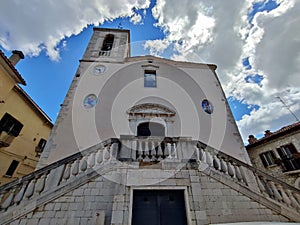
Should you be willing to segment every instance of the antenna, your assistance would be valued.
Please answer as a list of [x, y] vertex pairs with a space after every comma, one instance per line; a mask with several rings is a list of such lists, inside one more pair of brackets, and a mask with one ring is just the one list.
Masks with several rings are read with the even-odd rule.
[[283, 101], [281, 97], [277, 96], [275, 97], [279, 99], [279, 100], [288, 110], [295, 118], [298, 123], [299, 121], [299, 119], [298, 118], [289, 107], [289, 106], [286, 105], [284, 101]]

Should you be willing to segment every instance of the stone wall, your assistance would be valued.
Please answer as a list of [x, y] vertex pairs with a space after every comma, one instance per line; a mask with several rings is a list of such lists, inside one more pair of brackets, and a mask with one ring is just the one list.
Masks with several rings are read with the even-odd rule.
[[[292, 143], [294, 145], [298, 152], [300, 152], [300, 132], [298, 131], [292, 133], [288, 135], [283, 136], [274, 140], [259, 145], [254, 147], [251, 147], [248, 151], [249, 156], [254, 167], [258, 168], [273, 176], [278, 178], [291, 185], [294, 186], [295, 184], [296, 179], [300, 177], [300, 171], [298, 171], [298, 173], [293, 174], [283, 173], [282, 170], [281, 166], [276, 164], [265, 168], [261, 160], [260, 155], [261, 154], [268, 151], [273, 151], [277, 157], [278, 158], [280, 158], [276, 150], [278, 147]], [[296, 188], [300, 188], [300, 185], [299, 187]]]
[[[126, 185], [120, 184], [110, 180], [108, 175], [105, 178], [101, 176], [71, 191], [56, 199], [49, 202], [23, 217], [11, 223], [15, 225], [20, 224], [70, 224], [74, 225], [79, 224], [106, 224], [123, 225], [130, 224], [132, 201], [132, 190], [137, 189], [184, 189], [185, 195], [188, 224], [193, 225], [227, 222], [256, 221], [289, 221], [286, 218], [260, 204], [216, 180], [195, 169], [191, 169], [183, 168], [174, 173], [174, 170], [165, 171], [158, 169], [152, 169], [150, 170], [146, 168], [130, 169], [118, 172], [126, 172], [126, 176], [120, 177], [119, 181], [126, 180]], [[164, 179], [165, 175], [169, 175], [173, 174], [171, 177]]]

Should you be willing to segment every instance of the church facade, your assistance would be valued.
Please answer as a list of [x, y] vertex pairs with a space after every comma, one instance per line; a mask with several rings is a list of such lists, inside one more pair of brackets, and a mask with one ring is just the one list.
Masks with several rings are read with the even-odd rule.
[[128, 30], [96, 28], [91, 38], [69, 90], [39, 163], [40, 169], [31, 174], [0, 188], [1, 208], [0, 214], [3, 224], [102, 224], [165, 225], [170, 224], [189, 225], [233, 222], [276, 221], [300, 221], [300, 190], [285, 183], [252, 167], [215, 71], [216, 65], [174, 61], [152, 56], [130, 57], [130, 35]]

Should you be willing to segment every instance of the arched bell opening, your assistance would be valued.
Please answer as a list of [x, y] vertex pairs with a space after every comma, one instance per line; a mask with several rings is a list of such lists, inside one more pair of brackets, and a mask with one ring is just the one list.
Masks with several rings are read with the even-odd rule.
[[153, 122], [143, 122], [145, 123], [140, 123], [137, 127], [137, 136], [165, 136], [165, 127], [161, 124]]
[[114, 39], [114, 35], [110, 34], [109, 34], [105, 36], [102, 46], [101, 51], [111, 51], [113, 46]]

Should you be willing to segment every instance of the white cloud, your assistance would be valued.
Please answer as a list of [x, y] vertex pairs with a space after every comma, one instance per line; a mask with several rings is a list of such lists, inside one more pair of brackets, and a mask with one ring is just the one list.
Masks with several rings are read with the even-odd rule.
[[[157, 0], [156, 5], [151, 12], [157, 21], [156, 26], [162, 27], [166, 34], [165, 39], [147, 41], [145, 47], [150, 49], [150, 54], [159, 55], [172, 48], [175, 52], [172, 58], [178, 60], [190, 60], [217, 64], [219, 77], [227, 96], [232, 96], [246, 104], [258, 105], [259, 109], [252, 111], [250, 115], [245, 115], [238, 124], [245, 141], [250, 133], [257, 134], [267, 129], [275, 130], [289, 123], [296, 122], [289, 110], [275, 97], [279, 95], [296, 115], [300, 116], [300, 81], [299, 77], [300, 69], [300, 14], [300, 1], [292, 0], [276, 0], [280, 5], [274, 10], [256, 13], [250, 25], [247, 15], [251, 12], [253, 3], [261, 2], [261, 0], [238, 1], [234, 0]], [[44, 49], [51, 59], [59, 60], [59, 46], [65, 47], [65, 43], [59, 44], [64, 38], [79, 33], [89, 24], [97, 25], [105, 20], [111, 20], [118, 17], [128, 16], [133, 23], [140, 23], [142, 18], [146, 13], [145, 9], [141, 15], [134, 12], [133, 8], [142, 9], [149, 7], [150, 1], [138, 0], [121, 1], [123, 0], [61, 1], [55, 0], [49, 1], [29, 0], [25, 1], [13, 0], [1, 2], [0, 15], [0, 43], [6, 50], [19, 49], [30, 55], [38, 55]], [[258, 74], [264, 76], [260, 85], [245, 80], [246, 76]], [[247, 70], [242, 66], [242, 60], [248, 56], [252, 68]]]
[[[256, 13], [250, 25], [248, 15], [251, 11], [253, 3], [261, 2], [260, 0], [238, 1], [232, 0], [224, 1], [194, 0], [177, 2], [173, 0], [158, 0], [156, 7], [152, 10], [153, 16], [159, 21], [156, 25], [162, 27], [167, 37], [163, 40], [155, 40], [147, 43], [148, 48], [156, 53], [160, 42], [164, 50], [173, 45], [175, 53], [172, 57], [177, 60], [191, 60], [203, 62], [214, 63], [218, 65], [218, 74], [227, 96], [232, 96], [245, 104], [258, 105], [259, 109], [252, 111], [250, 115], [246, 115], [237, 123], [245, 141], [249, 134], [258, 134], [267, 129], [275, 130], [285, 125], [297, 121], [289, 111], [275, 96], [279, 96], [286, 101], [287, 105], [296, 115], [300, 115], [300, 81], [299, 77], [300, 69], [300, 31], [299, 27], [300, 21], [300, 2], [293, 0], [288, 1], [276, 0], [279, 5], [275, 10]], [[264, 76], [260, 85], [245, 80], [246, 76], [258, 74]], [[242, 60], [248, 56], [253, 69], [247, 70], [242, 66]]]
[[138, 24], [142, 22], [142, 16], [139, 14], [135, 13], [130, 19], [130, 23], [131, 22], [134, 24]]
[[149, 7], [150, 1], [132, 0], [128, 1], [116, 0], [107, 1], [103, 0], [83, 1], [85, 0], [71, 1], [62, 1], [56, 0], [48, 1], [30, 0], [26, 1], [12, 0], [1, 2], [0, 13], [0, 33], [1, 45], [7, 50], [17, 49], [21, 50], [26, 54], [35, 56], [39, 55], [44, 48], [48, 56], [53, 60], [59, 60], [59, 50], [57, 47], [60, 41], [69, 36], [78, 34], [89, 24], [97, 25], [107, 19], [113, 19], [122, 16], [130, 16], [134, 15], [133, 8], [140, 9]]
[[150, 54], [153, 55], [157, 55], [161, 54], [166, 50], [170, 43], [168, 42], [170, 41], [163, 39], [165, 40], [150, 40], [146, 41], [144, 47], [145, 49], [149, 48], [150, 50]]

